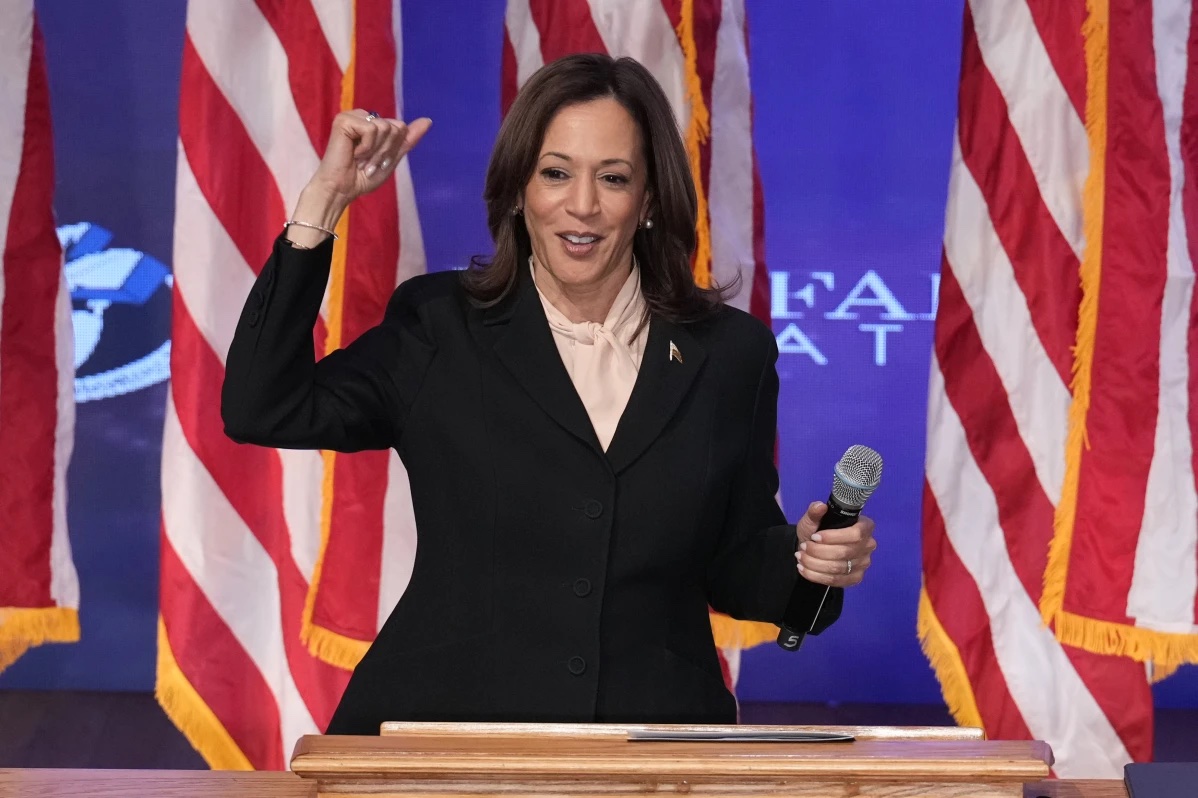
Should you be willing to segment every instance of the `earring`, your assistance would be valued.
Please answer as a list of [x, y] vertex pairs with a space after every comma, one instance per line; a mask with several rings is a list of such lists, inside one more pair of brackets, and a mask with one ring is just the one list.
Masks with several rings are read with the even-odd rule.
[[653, 220], [650, 218], [642, 221], [638, 226], [644, 229], [651, 229], [655, 226]]
[[514, 216], [521, 216], [523, 208], [518, 205], [512, 208], [511, 215]]

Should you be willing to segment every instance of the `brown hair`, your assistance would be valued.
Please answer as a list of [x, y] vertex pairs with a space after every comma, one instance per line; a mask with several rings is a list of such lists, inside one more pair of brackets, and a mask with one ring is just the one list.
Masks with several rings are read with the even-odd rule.
[[490, 261], [476, 256], [463, 274], [464, 286], [477, 305], [490, 306], [502, 301], [516, 283], [519, 268], [531, 255], [531, 246], [524, 219], [512, 212], [534, 171], [547, 128], [558, 111], [567, 106], [606, 97], [614, 98], [626, 109], [639, 128], [648, 171], [647, 190], [652, 193], [649, 214], [655, 225], [637, 230], [632, 249], [640, 266], [642, 290], [649, 310], [673, 322], [695, 321], [710, 315], [720, 306], [729, 287], [704, 289], [695, 284], [690, 260], [696, 246], [697, 198], [685, 149], [667, 97], [647, 69], [631, 58], [614, 59], [604, 54], [567, 55], [542, 67], [522, 87], [502, 124], [490, 159], [484, 191], [488, 225], [496, 249]]

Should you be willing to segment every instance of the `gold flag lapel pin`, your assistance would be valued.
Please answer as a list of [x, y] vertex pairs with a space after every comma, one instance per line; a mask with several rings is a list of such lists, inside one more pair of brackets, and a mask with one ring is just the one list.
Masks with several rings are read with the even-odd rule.
[[669, 359], [672, 361], [677, 360], [680, 364], [683, 363], [683, 358], [679, 349], [673, 341], [670, 341], [670, 350]]

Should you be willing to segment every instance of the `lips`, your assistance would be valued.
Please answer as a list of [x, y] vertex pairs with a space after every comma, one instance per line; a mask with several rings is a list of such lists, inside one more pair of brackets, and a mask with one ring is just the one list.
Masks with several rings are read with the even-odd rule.
[[581, 231], [570, 231], [558, 234], [559, 239], [563, 242], [565, 251], [572, 256], [585, 256], [594, 250], [603, 237], [591, 232]]
[[589, 232], [581, 232], [569, 231], [557, 234], [562, 238], [568, 242], [577, 245], [583, 245], [597, 242], [602, 236]]

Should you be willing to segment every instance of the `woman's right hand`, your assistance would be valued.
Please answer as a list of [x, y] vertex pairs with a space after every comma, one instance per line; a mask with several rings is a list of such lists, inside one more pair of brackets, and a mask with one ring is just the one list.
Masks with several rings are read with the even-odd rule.
[[401, 158], [417, 144], [431, 126], [431, 120], [425, 118], [417, 119], [409, 125], [398, 120], [379, 117], [368, 119], [368, 111], [357, 109], [340, 113], [335, 117], [328, 145], [319, 167], [310, 182], [310, 186], [342, 199], [347, 204], [362, 195], [373, 191], [386, 181]]
[[[368, 111], [356, 109], [340, 113], [335, 117], [326, 151], [315, 173], [302, 193], [291, 219], [333, 229], [345, 208], [357, 198], [378, 188], [390, 177], [399, 162], [426, 134], [432, 124], [429, 118], [419, 118], [408, 125], [398, 120], [379, 117], [368, 119]], [[326, 237], [322, 232], [296, 225], [288, 228], [287, 239], [304, 246], [313, 246]]]

